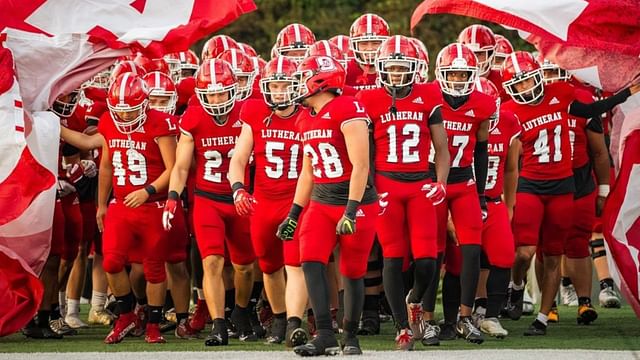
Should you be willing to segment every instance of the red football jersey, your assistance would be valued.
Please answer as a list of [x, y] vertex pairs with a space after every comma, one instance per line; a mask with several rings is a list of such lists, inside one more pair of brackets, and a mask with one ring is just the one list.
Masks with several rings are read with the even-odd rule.
[[[569, 132], [571, 144], [572, 163], [574, 168], [579, 168], [585, 166], [590, 161], [588, 147], [587, 132], [587, 127], [592, 119], [576, 117], [569, 114]], [[576, 87], [575, 94], [577, 100], [583, 103], [592, 103], [594, 100], [592, 94], [585, 90]]]
[[[136, 131], [128, 135], [119, 131], [114, 124], [109, 112], [104, 113], [98, 124], [98, 130], [103, 136], [106, 142], [113, 168], [113, 177], [112, 182], [114, 197], [119, 201], [123, 201], [128, 194], [136, 190], [142, 189], [157, 179], [165, 169], [165, 167], [157, 141], [159, 137], [177, 135], [176, 117], [151, 109], [147, 112], [147, 117], [143, 125]], [[157, 201], [166, 198], [166, 193], [158, 193], [150, 196], [149, 201]]]
[[488, 145], [488, 168], [485, 192], [486, 196], [493, 198], [497, 198], [501, 196], [503, 192], [504, 182], [504, 172], [509, 148], [512, 143], [521, 133], [521, 127], [516, 117], [511, 113], [500, 111], [497, 126], [490, 131]]
[[574, 88], [569, 84], [561, 82], [545, 85], [543, 98], [539, 103], [534, 105], [520, 104], [510, 101], [502, 105], [503, 109], [516, 115], [522, 127], [521, 141], [523, 146], [523, 157], [520, 176], [533, 180], [555, 180], [562, 179], [572, 176], [572, 166], [569, 129], [568, 122], [569, 117], [568, 112], [569, 106], [575, 99]]
[[397, 110], [395, 114], [389, 112], [392, 102], [392, 96], [383, 88], [360, 91], [356, 97], [364, 106], [373, 124], [375, 148], [375, 168], [380, 171], [397, 172], [426, 172], [428, 168], [428, 163], [431, 146], [429, 119], [435, 109], [441, 105], [439, 101], [440, 88], [434, 84], [414, 84], [411, 93], [406, 97], [396, 99], [395, 106]]
[[444, 126], [448, 136], [448, 143], [450, 154], [452, 168], [463, 168], [471, 166], [473, 162], [473, 155], [477, 139], [477, 133], [481, 123], [490, 119], [496, 112], [496, 101], [491, 96], [475, 91], [469, 95], [467, 100], [461, 107], [454, 109], [440, 96], [440, 100], [442, 104], [441, 110]]
[[188, 77], [183, 79], [176, 84], [176, 88], [178, 97], [177, 99], [176, 106], [177, 111], [182, 111], [187, 105], [191, 105], [190, 100], [195, 94], [195, 77]]
[[302, 111], [298, 117], [297, 125], [303, 141], [304, 155], [311, 158], [313, 169], [314, 183], [338, 183], [350, 180], [352, 167], [348, 154], [344, 136], [341, 129], [344, 124], [355, 119], [361, 119], [369, 121], [366, 111], [363, 105], [353, 97], [345, 96], [338, 96], [325, 105], [319, 114], [313, 115], [308, 111]]
[[377, 75], [375, 72], [371, 74], [365, 73], [363, 69], [355, 59], [351, 59], [347, 64], [346, 75], [346, 79], [345, 84], [352, 87], [357, 90], [369, 89], [378, 88], [379, 86], [377, 83]]
[[253, 153], [256, 169], [254, 181], [254, 191], [258, 194], [265, 194], [271, 198], [284, 199], [291, 199], [294, 195], [298, 177], [302, 166], [302, 142], [295, 123], [298, 111], [287, 118], [278, 117], [262, 100], [247, 100], [244, 105], [240, 114], [240, 119], [251, 128], [253, 137]]
[[492, 82], [495, 85], [499, 92], [500, 96], [502, 102], [506, 102], [510, 100], [512, 100], [511, 99], [510, 95], [506, 93], [506, 91], [502, 85], [502, 77], [500, 71], [493, 69], [492, 68], [488, 74], [487, 74], [486, 78]]
[[192, 105], [187, 108], [180, 122], [180, 130], [185, 134], [193, 139], [195, 147], [196, 173], [195, 187], [199, 190], [222, 195], [231, 194], [231, 188], [227, 177], [230, 163], [236, 141], [241, 132], [242, 122], [239, 117], [243, 102], [236, 102], [224, 125], [220, 125], [215, 122], [212, 116], [205, 112], [201, 105]]

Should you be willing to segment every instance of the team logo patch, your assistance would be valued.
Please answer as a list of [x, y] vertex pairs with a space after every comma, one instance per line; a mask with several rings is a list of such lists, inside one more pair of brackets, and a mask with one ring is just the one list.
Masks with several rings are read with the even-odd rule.
[[320, 118], [330, 120], [331, 118], [330, 113], [328, 112], [326, 113]]
[[421, 97], [418, 97], [412, 101], [412, 103], [417, 104], [424, 104], [424, 103]]
[[365, 217], [365, 214], [363, 210], [362, 209], [358, 209], [356, 215], [356, 217]]
[[468, 111], [463, 115], [471, 117], [475, 117], [475, 113], [474, 113], [473, 109], [472, 109]]
[[231, 126], [235, 128], [239, 127], [242, 127], [243, 124], [241, 120], [237, 120], [237, 121]]
[[549, 103], [549, 105], [552, 105], [559, 104], [559, 100], [555, 97], [553, 97]]

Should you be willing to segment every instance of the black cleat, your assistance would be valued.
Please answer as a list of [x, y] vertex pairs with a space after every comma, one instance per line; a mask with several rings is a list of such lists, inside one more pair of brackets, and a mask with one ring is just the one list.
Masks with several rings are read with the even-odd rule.
[[31, 320], [22, 330], [23, 335], [29, 338], [38, 339], [63, 339], [63, 335], [57, 333], [52, 330], [48, 324], [42, 327], [37, 326], [34, 320]]
[[510, 296], [507, 303], [506, 308], [506, 312], [508, 317], [513, 320], [519, 320], [523, 314], [523, 310], [524, 302], [523, 304], [524, 293], [524, 289], [520, 290], [516, 290], [510, 289]]
[[546, 335], [547, 326], [542, 323], [536, 319], [529, 327], [524, 333], [524, 336], [539, 336]]
[[590, 302], [586, 304], [579, 305], [578, 313], [577, 322], [579, 325], [588, 325], [594, 321], [598, 318], [598, 314]]
[[451, 323], [444, 323], [440, 328], [440, 332], [438, 335], [439, 340], [444, 341], [456, 340], [457, 336], [455, 326], [455, 324]]
[[341, 345], [341, 348], [343, 355], [362, 355], [362, 351], [359, 344], [358, 338], [354, 336], [350, 336], [352, 337], [344, 337]]
[[229, 336], [228, 331], [224, 322], [222, 322], [218, 325], [215, 321], [211, 331], [211, 332], [205, 339], [205, 346], [221, 346], [228, 345]]
[[377, 311], [365, 311], [362, 316], [357, 334], [360, 335], [380, 335], [380, 318]]
[[308, 334], [303, 328], [299, 327], [294, 328], [287, 327], [286, 336], [286, 340], [285, 345], [288, 347], [295, 347], [306, 344], [308, 340]]
[[236, 306], [233, 311], [230, 317], [231, 321], [235, 327], [239, 340], [245, 342], [254, 342], [258, 340], [257, 336], [253, 330], [250, 319], [249, 314], [247, 309], [241, 310]]
[[484, 340], [483, 336], [479, 329], [473, 324], [473, 319], [469, 316], [464, 316], [466, 317], [461, 317], [456, 326], [456, 332], [459, 337], [464, 339], [472, 343], [478, 344], [482, 344]]
[[440, 340], [439, 336], [440, 332], [440, 328], [434, 320], [425, 321], [425, 328], [423, 337], [420, 339], [423, 346], [440, 346]]
[[317, 335], [314, 339], [307, 343], [303, 345], [296, 346], [293, 350], [297, 355], [305, 357], [310, 356], [333, 356], [338, 355], [340, 351], [340, 347], [335, 336], [331, 336], [325, 335], [326, 336]]
[[269, 334], [266, 339], [266, 344], [281, 344], [285, 339], [287, 323], [286, 319], [282, 318], [274, 318], [271, 324]]

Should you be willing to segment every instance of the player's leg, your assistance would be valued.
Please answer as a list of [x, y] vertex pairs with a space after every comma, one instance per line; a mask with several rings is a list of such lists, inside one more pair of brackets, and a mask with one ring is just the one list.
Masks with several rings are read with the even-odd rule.
[[84, 286], [84, 279], [86, 271], [87, 261], [87, 249], [91, 239], [95, 233], [95, 216], [96, 210], [94, 202], [80, 202], [78, 211], [74, 214], [80, 218], [74, 217], [74, 222], [82, 222], [81, 226], [82, 230], [78, 248], [78, 253], [74, 261], [67, 286], [67, 313], [64, 321], [72, 328], [83, 328], [88, 326], [79, 317], [81, 292]]
[[613, 280], [609, 271], [606, 250], [604, 244], [604, 238], [602, 232], [593, 232], [590, 243], [591, 255], [598, 279], [600, 284], [599, 301], [600, 306], [607, 308], [620, 308], [621, 304], [620, 300], [620, 296], [615, 289]]

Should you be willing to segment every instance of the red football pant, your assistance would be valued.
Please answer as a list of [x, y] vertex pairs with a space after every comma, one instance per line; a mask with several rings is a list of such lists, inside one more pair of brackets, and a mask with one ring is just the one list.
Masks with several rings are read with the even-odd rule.
[[52, 243], [56, 243], [56, 247], [61, 246], [59, 249], [51, 250], [55, 253], [59, 252], [61, 259], [72, 262], [77, 256], [80, 243], [83, 237], [83, 219], [78, 199], [75, 193], [66, 196], [60, 199], [60, 207], [56, 207], [54, 217], [58, 217], [57, 221], [54, 221], [53, 237], [57, 237]]
[[49, 256], [61, 256], [64, 250], [64, 240], [65, 236], [64, 232], [65, 224], [64, 213], [62, 208], [61, 199], [56, 199], [54, 211], [54, 215], [52, 227], [52, 232], [51, 247], [50, 251]]
[[248, 217], [241, 217], [237, 213], [234, 205], [216, 201], [200, 196], [195, 196], [194, 203], [193, 218], [194, 228], [196, 239], [202, 260], [210, 255], [225, 256], [225, 245], [232, 263], [239, 265], [246, 265], [255, 261], [255, 257], [251, 242], [249, 228], [250, 226]]
[[475, 182], [470, 181], [466, 182], [446, 185], [447, 196], [444, 202], [436, 206], [438, 233], [438, 252], [444, 251], [446, 243], [446, 227], [449, 213], [450, 213], [455, 229], [458, 242], [461, 245], [481, 245], [481, 241], [483, 225], [479, 199]]
[[299, 229], [301, 262], [320, 262], [326, 265], [333, 250], [338, 242], [340, 246], [340, 260], [339, 268], [342, 275], [351, 279], [362, 278], [366, 273], [369, 254], [372, 247], [375, 235], [376, 220], [378, 216], [379, 206], [375, 203], [360, 206], [356, 218], [356, 232], [351, 235], [336, 235], [336, 227], [344, 212], [346, 206], [329, 205], [320, 203], [312, 200], [308, 206]]
[[576, 259], [588, 257], [590, 256], [589, 244], [594, 226], [595, 220], [596, 190], [588, 195], [574, 200], [573, 221], [573, 226], [572, 226], [564, 248], [564, 253], [567, 257]]
[[414, 259], [437, 258], [437, 241], [436, 212], [432, 203], [421, 189], [427, 181], [409, 182], [403, 182], [391, 179], [382, 175], [376, 175], [376, 188], [379, 194], [389, 193], [381, 202], [380, 214], [376, 224], [376, 230], [385, 258], [404, 258], [409, 256], [411, 250]]
[[516, 205], [514, 211], [513, 230], [516, 246], [542, 246], [542, 254], [549, 256], [558, 256], [563, 254], [565, 244], [573, 224], [573, 194], [551, 195], [543, 195], [519, 192], [516, 196]]
[[[251, 238], [256, 257], [261, 271], [266, 274], [271, 274], [277, 271], [285, 265], [300, 267], [299, 237], [297, 231], [294, 235], [294, 240], [283, 241], [276, 236], [277, 229], [287, 216], [292, 203], [292, 199], [277, 200], [269, 200], [265, 197], [256, 197], [255, 214], [251, 217], [250, 228]], [[303, 213], [298, 220], [300, 224], [304, 215]]]
[[136, 208], [130, 208], [114, 200], [109, 205], [104, 221], [103, 244], [103, 266], [106, 272], [113, 274], [121, 272], [131, 253], [131, 249], [140, 248], [144, 256], [142, 260], [146, 280], [150, 283], [160, 283], [166, 280], [165, 265], [168, 243], [168, 234], [162, 227], [162, 214], [164, 207], [164, 202], [156, 202], [146, 203]]
[[96, 241], [97, 236], [96, 235], [97, 226], [96, 219], [96, 206], [94, 201], [89, 201], [87, 202], [81, 202], [80, 207], [82, 215], [83, 225], [83, 237], [82, 242], [87, 246], [87, 250], [93, 244], [97, 253], [102, 254], [101, 241], [99, 242]]
[[502, 268], [511, 268], [515, 258], [515, 243], [508, 215], [508, 211], [506, 205], [501, 202], [488, 202], [488, 217], [483, 227], [482, 234], [482, 248], [489, 261], [489, 265]]

